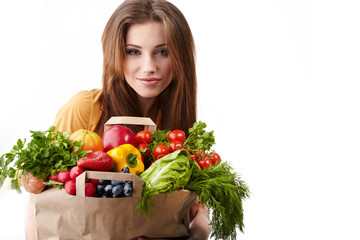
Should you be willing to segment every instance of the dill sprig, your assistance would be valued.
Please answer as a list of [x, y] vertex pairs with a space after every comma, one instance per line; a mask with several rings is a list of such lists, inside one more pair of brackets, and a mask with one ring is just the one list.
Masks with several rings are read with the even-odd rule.
[[246, 198], [248, 198], [250, 193], [247, 186], [233, 170], [228, 163], [224, 162], [216, 166], [201, 170], [200, 168], [193, 167], [191, 178], [185, 188], [198, 193], [200, 203], [207, 205], [208, 211], [212, 213], [211, 221], [212, 231], [210, 235], [216, 239], [236, 239], [236, 228], [239, 228], [242, 233], [244, 228], [243, 217], [243, 206], [242, 201]]

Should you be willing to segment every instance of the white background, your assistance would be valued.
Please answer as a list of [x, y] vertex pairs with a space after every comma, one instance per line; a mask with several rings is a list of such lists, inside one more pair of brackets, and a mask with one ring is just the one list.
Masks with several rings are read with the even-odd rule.
[[[358, 1], [304, 0], [300, 1], [270, 0], [235, 1], [189, 1], [173, 0], [187, 18], [193, 32], [197, 48], [197, 63], [199, 87], [199, 120], [206, 121], [209, 130], [214, 130], [217, 143], [215, 147], [224, 160], [228, 161], [248, 184], [252, 193], [250, 199], [245, 202], [245, 233], [239, 233], [239, 239], [253, 240], [270, 239], [284, 240], [293, 239], [360, 239], [359, 147], [360, 143], [360, 89], [358, 85], [360, 78], [360, 17]], [[100, 39], [104, 27], [111, 14], [121, 1], [108, 1], [0, 0], [0, 154], [8, 152], [18, 139], [29, 137], [29, 130], [46, 130], [53, 122], [57, 111], [70, 97], [79, 91], [101, 87], [102, 56]], [[23, 209], [28, 196], [3, 189], [0, 192], [0, 239], [24, 239]]]

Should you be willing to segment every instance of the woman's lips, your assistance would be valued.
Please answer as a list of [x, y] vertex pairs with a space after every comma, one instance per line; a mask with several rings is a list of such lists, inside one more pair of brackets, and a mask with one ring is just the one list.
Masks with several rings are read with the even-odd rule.
[[141, 83], [144, 85], [149, 86], [153, 86], [159, 83], [162, 80], [159, 78], [137, 78], [140, 82]]

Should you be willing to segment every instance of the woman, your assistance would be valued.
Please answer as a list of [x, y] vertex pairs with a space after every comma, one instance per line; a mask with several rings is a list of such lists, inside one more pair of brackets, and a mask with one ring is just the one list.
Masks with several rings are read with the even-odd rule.
[[[102, 90], [83, 91], [73, 97], [58, 113], [55, 124], [58, 129], [66, 129], [72, 132], [82, 127], [93, 130], [102, 136], [104, 123], [112, 116], [142, 116], [151, 117], [156, 123], [159, 129], [181, 129], [185, 131], [196, 121], [196, 78], [194, 52], [194, 44], [191, 32], [186, 20], [180, 11], [170, 3], [165, 1], [124, 1], [115, 11], [106, 25], [102, 38], [103, 50], [103, 86]], [[133, 81], [136, 77], [145, 78], [153, 75], [157, 77], [156, 69], [145, 69], [148, 73], [142, 73], [130, 80], [124, 75], [129, 74], [131, 64], [136, 56], [143, 56], [141, 50], [135, 46], [126, 46], [126, 38], [129, 28], [135, 24], [140, 24], [146, 22], [161, 23], [164, 33], [164, 46], [158, 46], [152, 56], [153, 64], [162, 56], [169, 60], [171, 73], [165, 81], [168, 85], [159, 82], [165, 89], [159, 88], [155, 81]], [[134, 36], [136, 41], [142, 38]], [[142, 93], [148, 91], [153, 93]]]
[[[56, 117], [55, 124], [57, 130], [72, 132], [78, 129], [86, 129], [97, 132], [101, 137], [105, 122], [112, 116], [138, 116], [151, 117], [159, 129], [180, 129], [187, 132], [196, 120], [196, 79], [193, 38], [188, 23], [180, 11], [172, 4], [163, 0], [126, 0], [117, 8], [107, 23], [102, 37], [103, 51], [103, 88], [80, 92], [71, 98], [59, 111]], [[191, 239], [208, 239], [210, 231], [209, 220], [206, 208], [196, 201], [190, 210], [190, 216], [193, 221], [190, 227]]]

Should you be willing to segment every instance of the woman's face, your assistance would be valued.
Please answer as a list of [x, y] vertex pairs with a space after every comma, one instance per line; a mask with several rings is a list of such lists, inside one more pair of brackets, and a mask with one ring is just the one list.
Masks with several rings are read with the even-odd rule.
[[148, 22], [140, 24], [132, 24], [128, 30], [125, 41], [126, 41], [126, 58], [124, 62], [124, 75], [127, 82], [141, 98], [150, 99], [159, 95], [170, 83], [172, 79], [172, 72], [168, 50], [165, 39], [164, 29], [162, 24], [157, 22]]

